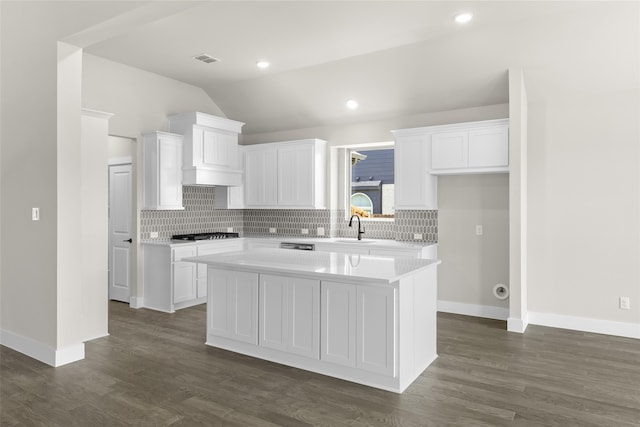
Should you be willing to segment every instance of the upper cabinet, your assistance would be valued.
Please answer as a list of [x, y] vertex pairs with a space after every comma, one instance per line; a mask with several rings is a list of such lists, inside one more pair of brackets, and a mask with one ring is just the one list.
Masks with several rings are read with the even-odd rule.
[[183, 159], [182, 168], [183, 175], [182, 180], [183, 185], [235, 186], [242, 185], [242, 169], [239, 158], [238, 149], [238, 136], [244, 123], [239, 122], [198, 112], [192, 112], [179, 115], [169, 116], [170, 131], [174, 133], [184, 135]]
[[326, 157], [327, 145], [326, 141], [315, 139], [292, 141], [244, 146], [245, 174], [244, 190], [246, 208], [272, 208], [321, 209], [326, 207]]
[[508, 172], [509, 162], [509, 151], [508, 120], [494, 120], [481, 122], [466, 123], [439, 128], [431, 137], [431, 174], [459, 174]]
[[430, 136], [423, 128], [393, 131], [395, 142], [395, 210], [433, 210], [437, 209], [437, 178], [429, 173], [431, 161]]
[[508, 136], [509, 124], [508, 119], [500, 119], [465, 123], [406, 129], [392, 131], [395, 139], [395, 210], [409, 209], [428, 210], [437, 209], [437, 175], [452, 174], [500, 173], [508, 172], [509, 150], [509, 140]]
[[154, 132], [142, 135], [144, 198], [144, 210], [180, 210], [184, 209], [182, 202], [182, 173], [181, 169], [183, 152], [182, 145], [183, 141], [181, 135], [162, 132]]

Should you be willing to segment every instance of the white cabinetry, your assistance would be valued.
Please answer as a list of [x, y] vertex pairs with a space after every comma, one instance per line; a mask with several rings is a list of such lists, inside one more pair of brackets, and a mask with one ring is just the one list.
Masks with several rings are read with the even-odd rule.
[[247, 208], [279, 208], [320, 209], [326, 207], [326, 141], [315, 139], [303, 140], [245, 146], [245, 203]]
[[413, 209], [426, 210], [437, 209], [437, 177], [432, 176], [429, 172], [431, 160], [429, 133], [424, 128], [420, 129], [410, 129], [393, 131], [395, 142], [395, 210], [409, 210]]
[[391, 287], [379, 287], [322, 281], [322, 317], [323, 321], [321, 330], [322, 348], [321, 360], [356, 368], [388, 376], [395, 376], [395, 289]]
[[[201, 256], [215, 254], [237, 251], [242, 250], [243, 246], [242, 242], [236, 239], [232, 240], [213, 243], [201, 243], [197, 245], [197, 256]], [[197, 298], [202, 298], [207, 296], [207, 264], [197, 264]]]
[[190, 262], [183, 262], [182, 258], [197, 256], [197, 251], [196, 247], [192, 246], [190, 247], [172, 249], [172, 256], [174, 260], [172, 264], [172, 272], [173, 292], [172, 301], [174, 308], [176, 304], [197, 299], [196, 278], [196, 265]]
[[182, 203], [182, 149], [183, 139], [181, 135], [162, 132], [155, 132], [142, 135], [144, 197], [144, 210], [184, 210]]
[[242, 171], [238, 157], [238, 136], [244, 123], [239, 122], [198, 112], [193, 112], [185, 114], [170, 116], [169, 121], [170, 131], [176, 133], [184, 135], [184, 144], [182, 169], [184, 185], [209, 185], [236, 186], [242, 184]]
[[508, 140], [508, 120], [495, 120], [484, 122], [466, 123], [448, 126], [446, 130], [442, 128], [432, 135], [431, 149], [432, 155], [432, 174], [456, 174], [508, 172], [509, 159]]
[[242, 249], [243, 243], [240, 239], [231, 239], [223, 241], [198, 243], [182, 243], [170, 245], [150, 244], [145, 244], [143, 248], [144, 288], [144, 296], [143, 303], [144, 307], [166, 312], [170, 312], [206, 302], [207, 290], [207, 270], [206, 265], [183, 261], [184, 258], [220, 253], [237, 251]]
[[211, 285], [207, 303], [207, 310], [208, 334], [233, 340], [258, 345], [258, 273], [240, 272], [210, 268], [208, 274], [215, 276], [215, 280], [210, 280]]
[[245, 153], [245, 205], [247, 208], [258, 207], [277, 207], [277, 187], [278, 183], [277, 178], [277, 151], [270, 146], [262, 146], [258, 148], [248, 148]]
[[260, 274], [259, 285], [259, 345], [284, 351], [319, 360], [320, 298], [320, 281], [316, 280], [264, 274]]

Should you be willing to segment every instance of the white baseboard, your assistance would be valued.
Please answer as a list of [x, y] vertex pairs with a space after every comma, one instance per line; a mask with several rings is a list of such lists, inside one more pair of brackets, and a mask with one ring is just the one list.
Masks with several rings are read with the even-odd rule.
[[596, 319], [537, 312], [528, 312], [529, 324], [535, 325], [566, 329], [617, 336], [640, 339], [640, 324]]
[[142, 297], [136, 297], [132, 296], [130, 299], [130, 307], [135, 309], [139, 309], [144, 307], [144, 298]]
[[80, 343], [60, 349], [55, 349], [52, 347], [35, 340], [21, 336], [5, 330], [0, 330], [0, 344], [40, 361], [54, 367], [60, 366], [80, 360], [84, 359], [85, 353], [85, 347], [84, 343]]
[[437, 309], [439, 312], [443, 312], [478, 317], [500, 320], [507, 320], [509, 313], [508, 308], [462, 303], [442, 300], [438, 300]]
[[521, 333], [525, 332], [529, 323], [528, 316], [527, 314], [523, 319], [512, 317], [507, 318], [507, 331], [512, 332]]

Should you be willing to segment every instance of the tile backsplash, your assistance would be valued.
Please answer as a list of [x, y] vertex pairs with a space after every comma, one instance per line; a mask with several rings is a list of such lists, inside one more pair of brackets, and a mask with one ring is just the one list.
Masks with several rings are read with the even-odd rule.
[[[319, 237], [318, 228], [324, 229], [324, 237], [352, 237], [356, 235], [356, 229], [348, 227], [348, 221], [344, 210], [280, 209], [213, 209], [214, 187], [186, 186], [183, 189], [183, 210], [160, 211], [150, 210], [141, 210], [140, 221], [141, 239], [145, 240], [150, 239], [150, 232], [158, 232], [158, 239], [169, 239], [172, 235], [199, 232], [225, 231], [229, 228], [243, 236], [298, 236]], [[388, 239], [402, 241], [437, 242], [438, 234], [438, 210], [401, 210], [395, 212], [395, 220], [388, 221], [363, 220], [366, 238]], [[422, 239], [414, 239], [414, 234], [422, 234]], [[307, 235], [302, 234], [303, 229], [309, 230]], [[275, 229], [275, 233], [270, 233], [270, 229]]]
[[230, 227], [242, 236], [244, 232], [243, 227], [244, 222], [242, 209], [213, 209], [214, 187], [192, 186], [183, 186], [183, 202], [184, 210], [173, 210], [167, 211], [145, 210], [141, 211], [140, 220], [141, 240], [150, 239], [150, 232], [158, 232], [158, 239], [170, 239], [172, 235], [202, 232], [225, 231]]

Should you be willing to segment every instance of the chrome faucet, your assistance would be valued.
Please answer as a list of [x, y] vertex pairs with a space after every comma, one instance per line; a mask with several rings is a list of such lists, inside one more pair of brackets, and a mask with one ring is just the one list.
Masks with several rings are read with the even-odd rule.
[[362, 236], [365, 232], [364, 226], [362, 226], [359, 215], [352, 215], [347, 226], [352, 227], [353, 217], [357, 218], [358, 222], [358, 226], [357, 237], [358, 240], [362, 240]]

